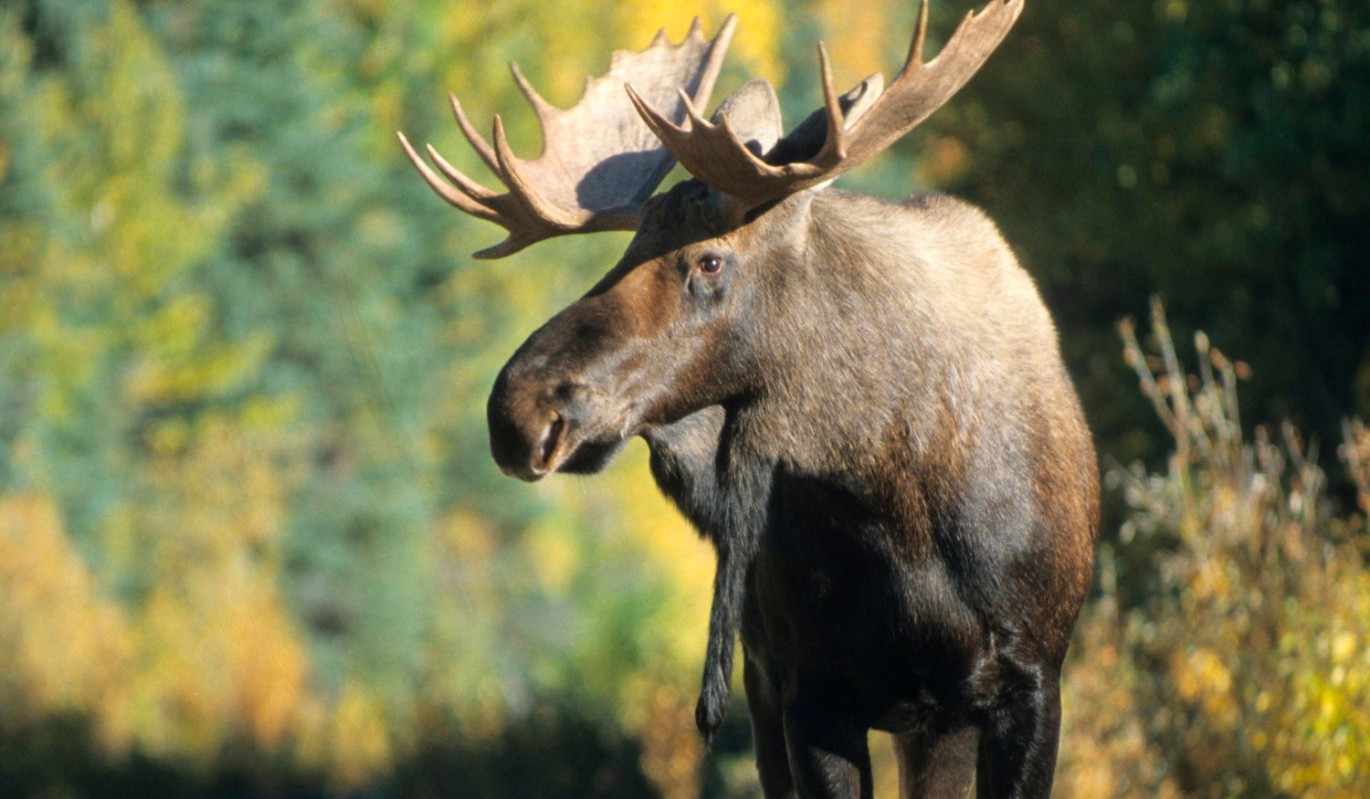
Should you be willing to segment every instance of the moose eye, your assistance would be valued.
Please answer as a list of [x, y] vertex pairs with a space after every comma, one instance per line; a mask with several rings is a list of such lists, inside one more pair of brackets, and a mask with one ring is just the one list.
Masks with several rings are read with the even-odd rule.
[[698, 262], [698, 268], [701, 273], [705, 275], [714, 275], [719, 273], [723, 267], [723, 260], [717, 256], [711, 255], [707, 255], [700, 258]]

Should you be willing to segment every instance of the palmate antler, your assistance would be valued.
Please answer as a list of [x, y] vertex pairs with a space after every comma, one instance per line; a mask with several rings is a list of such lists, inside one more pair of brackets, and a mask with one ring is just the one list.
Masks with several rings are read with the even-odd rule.
[[500, 116], [493, 118], [493, 147], [476, 131], [454, 95], [449, 96], [456, 121], [474, 150], [508, 190], [502, 194], [475, 182], [442, 158], [430, 144], [426, 148], [437, 172], [414, 149], [402, 132], [398, 134], [403, 148], [426, 182], [442, 199], [462, 211], [504, 226], [510, 234], [502, 243], [475, 253], [479, 259], [507, 256], [545, 238], [571, 233], [637, 229], [641, 207], [674, 164], [674, 157], [640, 120], [622, 87], [630, 82], [639, 84], [655, 105], [669, 109], [662, 119], [684, 120], [687, 104], [707, 104], [735, 27], [735, 17], [729, 17], [713, 40], [704, 40], [698, 18], [681, 44], [672, 45], [662, 30], [642, 52], [615, 51], [607, 75], [587, 80], [581, 100], [571, 109], [556, 109], [536, 92], [515, 64], [511, 64], [514, 78], [538, 117], [543, 133], [543, 154], [528, 162], [512, 154]]
[[827, 54], [820, 42], [819, 49], [827, 124], [824, 142], [817, 154], [802, 162], [772, 164], [744, 145], [725, 117], [716, 124], [704, 119], [690, 99], [682, 95], [689, 122], [683, 125], [656, 110], [655, 104], [629, 86], [633, 103], [649, 127], [692, 175], [715, 189], [753, 206], [822, 184], [870, 159], [919, 124], [955, 94], [974, 74], [1002, 40], [1023, 9], [1023, 0], [993, 0], [978, 16], [972, 12], [931, 62], [921, 61], [928, 19], [927, 0], [921, 0], [919, 18], [907, 60], [896, 79], [857, 120], [848, 119], [834, 90]]
[[745, 209], [826, 183], [867, 161], [919, 124], [955, 94], [983, 64], [1022, 12], [1023, 0], [993, 0], [980, 14], [969, 14], [934, 60], [921, 60], [928, 19], [927, 0], [923, 0], [907, 61], [889, 88], [881, 92], [880, 76], [872, 76], [845, 95], [836, 95], [826, 50], [819, 44], [824, 105], [769, 153], [730, 122], [727, 107], [710, 122], [698, 110], [707, 103], [736, 24], [731, 15], [712, 41], [703, 39], [698, 19], [683, 42], [673, 46], [662, 31], [644, 52], [615, 52], [607, 75], [587, 81], [583, 97], [572, 109], [556, 109], [540, 97], [515, 65], [511, 65], [518, 86], [533, 107], [543, 130], [544, 152], [535, 160], [525, 161], [512, 154], [499, 115], [494, 117], [493, 146], [477, 133], [454, 95], [450, 98], [457, 123], [476, 152], [508, 190], [499, 194], [470, 179], [428, 146], [427, 151], [437, 171], [420, 157], [402, 133], [398, 135], [407, 155], [436, 193], [458, 209], [504, 226], [510, 233], [502, 243], [475, 253], [480, 258], [507, 256], [543, 239], [570, 233], [637, 229], [643, 204], [677, 159], [691, 174]]

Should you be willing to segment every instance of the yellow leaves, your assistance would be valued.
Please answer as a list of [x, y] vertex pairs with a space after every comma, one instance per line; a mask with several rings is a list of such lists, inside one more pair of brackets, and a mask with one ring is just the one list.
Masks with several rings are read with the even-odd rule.
[[356, 786], [388, 765], [391, 755], [388, 730], [383, 703], [375, 693], [356, 683], [351, 683], [346, 686], [333, 714], [332, 766], [339, 781], [344, 785]]
[[274, 540], [284, 515], [289, 473], [283, 470], [277, 458], [288, 456], [287, 441], [243, 436], [224, 419], [209, 416], [198, 425], [188, 452], [156, 456], [148, 467], [150, 486], [160, 500], [145, 519], [149, 529], [159, 532], [158, 545], [195, 553], [195, 561], [207, 568], [223, 568], [228, 561], [246, 554], [245, 547]]
[[165, 589], [155, 589], [139, 617], [140, 660], [132, 678], [137, 699], [135, 727], [142, 745], [164, 756], [189, 757], [208, 767], [228, 740], [244, 740], [269, 751], [279, 749], [297, 726], [306, 691], [307, 663], [305, 653], [274, 590], [259, 584], [253, 592], [235, 591], [207, 605]]
[[496, 547], [493, 531], [487, 521], [475, 513], [468, 510], [458, 509], [448, 515], [441, 521], [439, 529], [450, 558], [471, 563], [487, 562], [494, 553]]
[[35, 721], [47, 715], [103, 711], [95, 731], [108, 747], [120, 747], [127, 736], [120, 719], [126, 699], [122, 682], [127, 672], [131, 647], [125, 618], [116, 605], [104, 597], [88, 566], [69, 544], [54, 505], [42, 496], [19, 494], [0, 495], [0, 701], [8, 711], [6, 720], [12, 723], [16, 717]]
[[638, 730], [643, 749], [641, 764], [644, 772], [658, 789], [662, 799], [692, 799], [700, 795], [699, 766], [704, 754], [703, 743], [694, 726], [693, 697], [684, 696], [663, 686], [653, 691], [644, 704], [649, 722]]
[[920, 184], [925, 186], [940, 187], [948, 186], [964, 173], [970, 162], [968, 149], [962, 140], [953, 136], [932, 135], [926, 141], [915, 173]]
[[299, 749], [301, 758], [305, 763], [325, 770], [332, 788], [342, 791], [355, 790], [389, 766], [393, 754], [383, 702], [373, 689], [355, 680], [349, 680], [342, 688], [340, 694], [330, 707], [321, 703], [312, 703], [305, 716]]
[[[662, 28], [674, 43], [681, 40], [695, 17], [700, 17], [706, 36], [713, 36], [730, 12], [739, 15], [739, 28], [730, 49], [729, 61], [745, 74], [766, 77], [779, 84], [786, 76], [781, 51], [784, 29], [781, 4], [775, 0], [706, 0], [684, 3], [656, 0], [612, 4], [582, 0], [553, 4], [521, 0], [497, 4], [464, 2], [448, 5], [440, 28], [465, 63], [452, 63], [442, 81], [458, 90], [464, 101], [470, 97], [493, 99], [496, 92], [511, 100], [517, 97], [501, 63], [515, 57], [545, 96], [556, 105], [567, 106], [579, 97], [585, 76], [606, 72], [611, 50], [642, 50]], [[500, 58], [480, 58], [481, 50], [498, 50]]]
[[710, 547], [660, 492], [651, 477], [647, 462], [647, 449], [639, 442], [633, 442], [620, 458], [622, 462], [604, 477], [609, 479], [623, 516], [622, 524], [634, 557], [643, 559], [667, 586], [666, 600], [655, 612], [652, 622], [653, 636], [658, 642], [658, 651], [664, 660], [682, 666], [700, 662], [703, 656], [714, 569], [714, 555]]
[[701, 17], [706, 37], [714, 34], [729, 13], [737, 13], [739, 27], [730, 49], [729, 61], [751, 76], [764, 77], [778, 85], [785, 79], [785, 69], [781, 48], [784, 30], [782, 18], [783, 11], [775, 0], [709, 0], [699, 3], [681, 3], [668, 0], [647, 0], [643, 2], [621, 4], [616, 10], [617, 30], [622, 32], [622, 48], [639, 49], [645, 46], [659, 29], [665, 28], [672, 41], [680, 41], [695, 16]]
[[233, 388], [260, 366], [270, 352], [270, 338], [263, 333], [236, 344], [208, 340], [207, 336], [210, 310], [208, 299], [196, 293], [174, 297], [161, 307], [140, 318], [134, 327], [132, 335], [140, 353], [126, 379], [126, 388], [132, 401], [140, 403], [172, 403], [216, 396]]
[[554, 595], [565, 593], [575, 574], [579, 559], [574, 542], [556, 524], [539, 524], [526, 531], [524, 546], [535, 575], [544, 591]]
[[262, 591], [235, 607], [226, 625], [230, 644], [228, 667], [234, 683], [234, 716], [241, 719], [251, 739], [268, 751], [278, 750], [296, 724], [302, 701], [305, 695], [308, 665], [304, 648], [277, 593]]
[[1355, 634], [1348, 631], [1337, 632], [1332, 641], [1330, 651], [1333, 663], [1343, 667], [1350, 662], [1354, 654], [1363, 653], [1366, 647], [1370, 642], [1358, 645]]
[[[1127, 486], [1133, 529], [1158, 533], [1154, 593], [1124, 615], [1120, 644], [1127, 657], [1115, 658], [1112, 645], [1084, 636], [1066, 673], [1068, 694], [1097, 671], [1127, 685], [1143, 731], [1165, 757], [1162, 777], [1185, 775], [1190, 782], [1241, 794], [1243, 786], [1268, 785], [1295, 796], [1364, 796], [1370, 794], [1370, 776], [1346, 765], [1365, 762], [1370, 732], [1367, 677], [1370, 673], [1370, 574], [1360, 554], [1334, 534], [1341, 521], [1322, 517], [1324, 475], [1301, 449], [1297, 432], [1286, 425], [1279, 444], [1259, 428], [1250, 442], [1242, 440], [1235, 388], [1236, 369], [1200, 336], [1195, 337], [1201, 361], [1198, 376], [1185, 376], [1158, 305], [1152, 314], [1161, 357], [1146, 357], [1129, 325], [1123, 328], [1130, 361], [1177, 441], [1169, 472], [1144, 478], [1140, 470], [1112, 474]], [[1068, 753], [1089, 743], [1106, 720], [1065, 717], [1083, 729], [1065, 738], [1065, 774], [1087, 773], [1099, 767]], [[1150, 795], [1147, 785], [1109, 788], [1104, 780], [1071, 795]], [[1121, 751], [1101, 760], [1115, 773], [1137, 759]], [[1091, 635], [1094, 609], [1088, 611], [1080, 633]], [[1144, 671], [1146, 663], [1162, 663], [1161, 674]], [[1347, 458], [1355, 427], [1348, 424]]]
[[1211, 649], [1201, 648], [1184, 654], [1176, 653], [1171, 660], [1171, 678], [1181, 699], [1199, 706], [1219, 728], [1230, 729], [1237, 721], [1236, 705], [1232, 693], [1232, 675], [1220, 657]]
[[[180, 120], [183, 115], [170, 67], [132, 7], [127, 2], [114, 2], [107, 26], [98, 31], [94, 39], [103, 52], [110, 81], [105, 91], [91, 97], [90, 117], [105, 127], [109, 136], [105, 154], [116, 167], [135, 162], [147, 164], [149, 155], [177, 148], [180, 140]], [[162, 163], [159, 168], [170, 171], [171, 163]]]
[[201, 767], [208, 767], [225, 738], [224, 719], [219, 713], [223, 706], [220, 682], [225, 678], [220, 651], [208, 637], [216, 633], [206, 625], [210, 620], [189, 606], [169, 588], [157, 588], [148, 598], [137, 621], [138, 660], [132, 672], [133, 713], [132, 726], [136, 730], [139, 745], [154, 755], [171, 758], [188, 758]]
[[880, 72], [890, 79], [900, 65], [884, 63], [885, 46], [893, 43], [880, 38], [894, 35], [887, 12], [887, 4], [880, 2], [851, 3], [844, 0], [819, 0], [815, 5], [815, 11], [823, 30], [823, 40], [833, 66], [836, 86], [840, 92], [873, 73]]
[[619, 519], [608, 520], [624, 530], [622, 545], [628, 550], [617, 556], [631, 562], [642, 561], [664, 588], [662, 599], [640, 623], [651, 657], [645, 668], [625, 679], [620, 699], [627, 725], [643, 743], [642, 767], [664, 797], [698, 796], [698, 771], [704, 752], [693, 723], [697, 665], [703, 658], [714, 566], [714, 553], [655, 486], [648, 467], [646, 447], [634, 441], [612, 469], [602, 475], [615, 499]]
[[1190, 589], [1194, 592], [1196, 599], [1201, 602], [1211, 600], [1222, 601], [1227, 599], [1231, 593], [1231, 579], [1224, 569], [1224, 564], [1213, 561], [1205, 561], [1198, 566]]
[[1147, 724], [1158, 708], [1148, 706], [1141, 690], [1141, 677], [1131, 657], [1110, 600], [1088, 605], [1080, 618], [1063, 685], [1063, 717], [1062, 740], [1054, 795], [1075, 799], [1128, 796], [1173, 799], [1181, 795], [1173, 777], [1167, 774], [1162, 752], [1147, 739]]
[[307, 693], [308, 660], [278, 589], [278, 541], [291, 479], [287, 444], [262, 434], [254, 435], [210, 415], [194, 426], [180, 426], [178, 445], [154, 448], [146, 469], [146, 487], [153, 500], [129, 510], [107, 534], [107, 546], [113, 553], [136, 551], [153, 589], [137, 610], [135, 629], [138, 657], [132, 676], [135, 704], [133, 726], [143, 747], [168, 757], [187, 757], [207, 768], [230, 741], [245, 741], [264, 749], [279, 749], [297, 727]]

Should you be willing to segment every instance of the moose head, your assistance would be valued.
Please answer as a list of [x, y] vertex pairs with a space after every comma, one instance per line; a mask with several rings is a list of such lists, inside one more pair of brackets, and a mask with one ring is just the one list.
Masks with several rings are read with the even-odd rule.
[[[784, 327], [779, 311], [799, 323], [813, 308], [783, 300], [802, 246], [810, 199], [840, 175], [869, 160], [920, 123], [961, 88], [998, 45], [1022, 9], [1021, 0], [996, 0], [982, 14], [968, 16], [935, 60], [922, 61], [928, 15], [923, 3], [907, 61], [887, 90], [877, 73], [840, 97], [835, 91], [826, 50], [819, 44], [824, 105], [784, 136], [776, 92], [765, 79], [752, 80], [727, 99], [709, 121], [701, 117], [735, 28], [732, 16], [712, 40], [703, 39], [698, 19], [682, 43], [673, 46], [662, 31], [644, 52], [615, 54], [608, 75], [588, 81], [581, 102], [566, 111], [548, 104], [513, 64], [513, 76], [542, 124], [544, 152], [529, 162], [512, 153], [499, 115], [494, 118], [493, 146], [476, 131], [455, 95], [450, 98], [456, 121], [473, 148], [507, 188], [498, 194], [466, 176], [428, 146], [435, 172], [400, 133], [403, 149], [435, 193], [457, 209], [507, 228], [509, 237], [475, 256], [496, 259], [557, 235], [610, 230], [637, 231], [623, 258], [595, 287], [532, 335], [501, 372], [488, 405], [492, 452], [504, 472], [533, 481], [554, 471], [591, 472], [603, 466], [626, 439], [680, 419], [693, 411], [763, 388], [756, 383], [774, 374], [766, 328]], [[677, 160], [694, 176], [659, 196], [652, 193]]]

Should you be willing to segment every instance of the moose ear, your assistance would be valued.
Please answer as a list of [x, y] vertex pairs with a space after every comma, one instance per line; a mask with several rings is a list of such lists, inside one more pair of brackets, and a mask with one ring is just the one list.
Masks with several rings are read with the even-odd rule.
[[[827, 112], [821, 108], [811, 114], [780, 140], [768, 153], [765, 160], [772, 165], [779, 165], [809, 161], [817, 155], [824, 145], [827, 134]], [[876, 72], [837, 99], [843, 114], [845, 129], [851, 129], [874, 103], [884, 90], [883, 76]]]
[[759, 78], [749, 81], [724, 100], [711, 119], [713, 124], [721, 124], [726, 119], [728, 127], [735, 133], [740, 141], [758, 157], [764, 157], [775, 145], [783, 133], [783, 125], [779, 102], [776, 93], [770, 83], [764, 79]]

